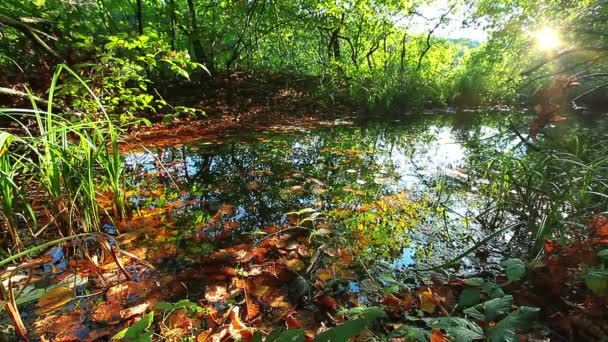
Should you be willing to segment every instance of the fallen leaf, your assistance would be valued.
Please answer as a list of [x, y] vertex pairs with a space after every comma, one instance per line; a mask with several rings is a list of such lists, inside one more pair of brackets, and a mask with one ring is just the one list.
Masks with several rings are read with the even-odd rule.
[[328, 281], [334, 277], [333, 272], [328, 268], [324, 269], [321, 269], [317, 271], [316, 275], [319, 280], [324, 281], [322, 282]]
[[123, 320], [134, 316], [144, 314], [146, 311], [148, 307], [148, 303], [143, 303], [136, 306], [125, 309], [120, 311], [120, 314]]
[[430, 289], [425, 289], [427, 290], [421, 290], [417, 292], [419, 296], [421, 304], [420, 306], [421, 310], [428, 313], [432, 313], [435, 311], [437, 303], [436, 302], [434, 298], [433, 294]]
[[229, 298], [229, 295], [227, 291], [227, 287], [224, 285], [216, 284], [214, 285], [209, 285], [207, 286], [207, 290], [205, 294], [205, 299], [210, 302], [223, 302]]
[[56, 286], [48, 291], [43, 295], [39, 299], [37, 306], [36, 313], [39, 315], [43, 315], [61, 307], [71, 301], [75, 296], [74, 290], [64, 286]]
[[434, 329], [436, 328], [432, 329], [432, 333], [430, 341], [433, 342], [450, 342], [450, 340], [446, 338], [442, 331], [439, 329]]
[[328, 309], [335, 310], [337, 310], [338, 306], [338, 305], [335, 299], [330, 296], [326, 294], [324, 294], [315, 298], [316, 302], [318, 303], [322, 306]]
[[287, 260], [285, 264], [290, 270], [296, 272], [300, 271], [305, 268], [305, 263], [298, 259], [289, 259], [291, 260]]
[[91, 317], [94, 321], [111, 325], [117, 323], [121, 321], [121, 307], [120, 303], [116, 302], [108, 301], [100, 303], [94, 307], [92, 312]]

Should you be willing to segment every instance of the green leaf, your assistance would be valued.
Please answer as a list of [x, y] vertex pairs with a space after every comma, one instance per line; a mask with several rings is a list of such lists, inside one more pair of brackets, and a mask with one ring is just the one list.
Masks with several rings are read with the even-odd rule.
[[258, 331], [256, 331], [252, 337], [251, 340], [251, 342], [261, 342], [263, 341], [262, 334]]
[[518, 342], [519, 338], [519, 334], [524, 334], [531, 328], [537, 318], [538, 313], [540, 309], [538, 308], [522, 306], [517, 310], [513, 312], [488, 330], [488, 336], [491, 342]]
[[150, 341], [153, 331], [147, 332], [146, 331], [151, 325], [155, 316], [153, 311], [148, 314], [144, 316], [138, 321], [134, 324], [127, 328], [119, 332], [112, 337], [112, 340], [116, 340], [125, 339], [132, 342], [145, 342]]
[[488, 281], [489, 282], [485, 282], [482, 286], [482, 292], [486, 293], [487, 294], [492, 298], [500, 298], [504, 296], [505, 294], [501, 287], [496, 284], [496, 283]]
[[382, 317], [386, 317], [386, 312], [381, 307], [373, 306], [369, 307], [361, 306], [359, 307], [355, 307], [347, 310], [343, 309], [339, 310], [338, 315], [342, 316], [346, 316], [350, 318], [362, 318], [371, 320]]
[[526, 271], [526, 267], [524, 263], [521, 259], [513, 258], [504, 261], [500, 264], [505, 268], [506, 275], [511, 282], [519, 280], [524, 277]]
[[370, 325], [373, 320], [365, 319], [356, 319], [347, 321], [318, 335], [313, 341], [316, 342], [346, 342], [350, 338], [358, 335], [366, 329]]
[[479, 303], [480, 302], [481, 294], [481, 289], [479, 288], [465, 288], [461, 293], [459, 299], [459, 305], [462, 307], [470, 307]]
[[285, 330], [285, 329], [281, 327], [274, 330], [266, 337], [266, 342], [272, 342], [276, 340]]
[[587, 286], [596, 294], [603, 295], [608, 293], [608, 270], [604, 269], [593, 268], [587, 271], [585, 278], [585, 282]]
[[513, 298], [510, 294], [501, 298], [496, 298], [474, 306], [470, 308], [463, 311], [465, 313], [476, 319], [482, 320], [486, 322], [490, 322], [499, 316], [506, 313], [510, 309], [513, 304]]
[[601, 259], [608, 260], [608, 249], [603, 249], [605, 250], [602, 250], [597, 254]]
[[475, 277], [474, 278], [470, 278], [466, 279], [463, 280], [464, 284], [471, 286], [482, 286], [484, 282], [483, 278]]
[[289, 329], [280, 334], [274, 341], [277, 342], [303, 342], [305, 337], [305, 331], [301, 329]]
[[175, 303], [159, 302], [155, 304], [156, 309], [169, 310], [173, 310], [188, 307], [195, 307], [199, 306], [195, 303], [194, 303], [187, 299], [183, 299]]
[[389, 337], [404, 337], [408, 341], [412, 341], [425, 342], [429, 340], [432, 334], [428, 331], [417, 327], [407, 325], [403, 325], [398, 328], [394, 330], [390, 333]]
[[429, 318], [425, 319], [426, 324], [433, 328], [443, 329], [449, 337], [452, 337], [453, 342], [468, 342], [483, 338], [483, 330], [476, 324], [466, 319], [458, 317], [440, 317], [438, 318]]

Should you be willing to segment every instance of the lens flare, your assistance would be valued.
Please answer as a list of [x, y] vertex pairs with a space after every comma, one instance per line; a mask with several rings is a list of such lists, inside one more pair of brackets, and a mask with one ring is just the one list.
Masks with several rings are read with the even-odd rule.
[[557, 50], [562, 44], [559, 35], [558, 31], [550, 27], [546, 27], [534, 33], [539, 47], [543, 51]]

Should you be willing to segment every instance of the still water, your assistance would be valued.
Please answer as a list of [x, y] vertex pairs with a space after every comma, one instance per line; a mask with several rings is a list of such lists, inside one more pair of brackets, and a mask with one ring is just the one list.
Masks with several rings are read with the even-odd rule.
[[[283, 132], [273, 131], [203, 140], [183, 146], [132, 151], [127, 156], [131, 200], [137, 213], [155, 212], [163, 226], [162, 238], [158, 239], [171, 253], [159, 253], [157, 262], [174, 264], [176, 255], [185, 260], [197, 260], [201, 256], [246, 237], [261, 237], [272, 227], [284, 227], [295, 224], [314, 213], [313, 228], [317, 229], [331, 222], [333, 230], [353, 232], [360, 238], [347, 240], [346, 244], [363, 244], [366, 258], [373, 266], [380, 265], [395, 270], [404, 270], [415, 265], [433, 265], [449, 259], [472, 245], [486, 234], [476, 218], [486, 201], [477, 191], [477, 186], [487, 181], [469, 176], [469, 159], [477, 153], [499, 153], [522, 142], [513, 133], [502, 128], [508, 125], [504, 114], [456, 114], [413, 116], [400, 120], [336, 120], [305, 131], [284, 126]], [[463, 259], [471, 272], [479, 268], [474, 259]], [[492, 256], [499, 258], [502, 251], [497, 245]], [[298, 215], [290, 214], [304, 209], [305, 213]], [[490, 144], [494, 147], [490, 151], [485, 147]]]

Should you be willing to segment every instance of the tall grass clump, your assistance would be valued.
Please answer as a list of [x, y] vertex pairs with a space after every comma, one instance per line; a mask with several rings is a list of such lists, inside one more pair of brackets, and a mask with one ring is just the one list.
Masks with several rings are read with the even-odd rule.
[[[6, 108], [0, 109], [0, 121], [12, 123], [11, 130], [0, 131], [0, 193], [1, 217], [14, 248], [19, 249], [21, 243], [27, 234], [31, 238], [39, 235], [49, 227], [56, 228], [59, 234], [64, 237], [82, 233], [99, 231], [102, 214], [110, 214], [109, 207], [101, 205], [102, 197], [111, 200], [113, 217], [124, 217], [124, 195], [121, 177], [123, 172], [123, 159], [118, 147], [118, 130], [109, 118], [98, 98], [78, 75], [64, 65], [60, 65], [55, 72], [49, 91], [47, 108], [42, 111], [31, 97], [32, 109], [22, 109]], [[97, 118], [83, 113], [78, 117], [68, 113], [54, 113], [54, 96], [60, 76], [65, 70], [85, 86], [90, 96], [98, 105], [102, 115]]]
[[547, 136], [536, 141], [532, 147], [521, 144], [512, 149], [492, 154], [486, 152], [471, 156], [477, 162], [478, 178], [487, 180], [480, 190], [491, 201], [486, 212], [486, 221], [498, 222], [516, 219], [525, 223], [526, 229], [516, 236], [521, 245], [528, 245], [530, 255], [542, 251], [544, 239], [556, 239], [565, 243], [584, 237], [588, 233], [585, 222], [594, 215], [606, 211], [608, 202], [608, 137], [600, 135], [589, 137], [573, 129], [572, 131], [563, 130], [557, 137]]

